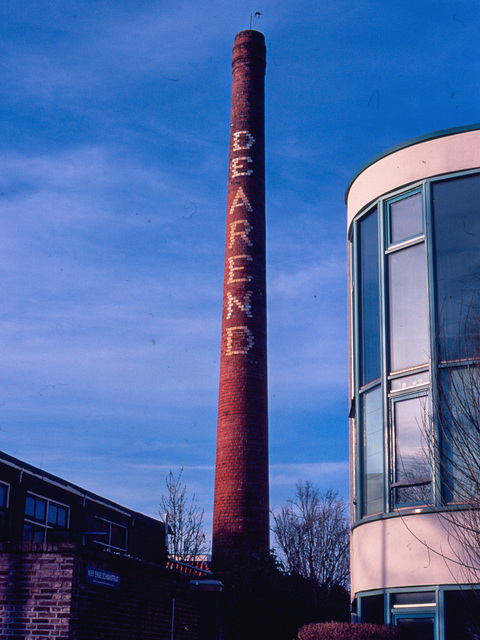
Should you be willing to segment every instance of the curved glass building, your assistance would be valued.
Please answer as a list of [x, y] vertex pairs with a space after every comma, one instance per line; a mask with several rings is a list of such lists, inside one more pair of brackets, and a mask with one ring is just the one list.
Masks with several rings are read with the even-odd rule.
[[[468, 450], [475, 456], [474, 447], [458, 431], [469, 420], [458, 413], [460, 405], [477, 410], [480, 422], [480, 374], [476, 374], [480, 347], [480, 125], [438, 132], [406, 142], [379, 155], [362, 167], [349, 184], [347, 195], [350, 263], [350, 388], [351, 388], [352, 534], [352, 595], [357, 619], [409, 627], [423, 640], [467, 639], [477, 623], [473, 612], [480, 610], [480, 597], [473, 586], [479, 580], [478, 559], [461, 537], [462, 524], [471, 510], [474, 490], [465, 467], [472, 464], [464, 458]], [[479, 388], [466, 389], [468, 380], [475, 387], [475, 376], [479, 376]]]

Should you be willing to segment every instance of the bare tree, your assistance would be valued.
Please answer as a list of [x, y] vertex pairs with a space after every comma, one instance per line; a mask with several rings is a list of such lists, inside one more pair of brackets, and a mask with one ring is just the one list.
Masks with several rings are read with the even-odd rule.
[[165, 515], [166, 525], [170, 528], [169, 543], [169, 553], [171, 557], [177, 560], [186, 562], [196, 560], [198, 556], [207, 552], [206, 536], [203, 525], [204, 510], [197, 506], [195, 492], [189, 500], [186, 485], [181, 482], [183, 467], [176, 478], [171, 470], [165, 479], [167, 493], [161, 497], [159, 514]]
[[462, 328], [450, 343], [449, 353], [445, 347], [446, 339], [437, 339], [437, 350], [441, 364], [437, 371], [430, 410], [426, 412], [423, 421], [423, 436], [434, 473], [435, 485], [433, 508], [445, 530], [445, 543], [439, 547], [436, 543], [417, 537], [411, 529], [411, 533], [432, 552], [443, 556], [458, 584], [471, 584], [471, 591], [462, 587], [462, 637], [480, 639], [480, 592], [477, 587], [480, 582], [480, 319], [476, 309], [472, 305], [465, 314], [464, 321], [458, 325]]
[[455, 544], [451, 544], [445, 555], [462, 568], [466, 582], [480, 582], [480, 351], [475, 356], [458, 362], [458, 366], [451, 366], [442, 370], [437, 389], [437, 397], [432, 411], [424, 428], [431, 459], [437, 467], [443, 509], [438, 513], [448, 526], [449, 534]]
[[279, 512], [272, 514], [274, 522], [273, 531], [283, 560], [288, 570], [317, 581], [319, 585], [329, 588], [335, 585], [348, 587], [349, 581], [349, 524], [346, 514], [346, 502], [339, 498], [336, 491], [330, 489], [323, 493], [311, 481], [303, 481], [296, 484], [296, 493], [293, 499], [289, 499]]

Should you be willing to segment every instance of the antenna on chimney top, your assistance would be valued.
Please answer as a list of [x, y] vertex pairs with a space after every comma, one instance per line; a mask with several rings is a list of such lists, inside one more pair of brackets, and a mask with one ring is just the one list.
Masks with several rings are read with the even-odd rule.
[[[253, 18], [257, 17], [258, 15], [258, 19], [260, 17], [261, 13], [259, 12], [255, 12], [255, 15], [254, 13]], [[250, 31], [252, 28], [252, 13], [250, 16]]]

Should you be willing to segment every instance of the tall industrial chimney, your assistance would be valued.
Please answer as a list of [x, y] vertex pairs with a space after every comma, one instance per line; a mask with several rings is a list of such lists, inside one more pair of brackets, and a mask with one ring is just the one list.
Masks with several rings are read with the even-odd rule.
[[265, 180], [264, 85], [266, 62], [265, 38], [259, 31], [245, 30], [237, 34], [234, 42], [232, 63], [233, 75], [228, 182], [226, 239], [217, 440], [212, 556], [214, 566], [221, 566], [226, 559], [236, 554], [254, 554], [269, 547], [268, 430], [265, 226]]

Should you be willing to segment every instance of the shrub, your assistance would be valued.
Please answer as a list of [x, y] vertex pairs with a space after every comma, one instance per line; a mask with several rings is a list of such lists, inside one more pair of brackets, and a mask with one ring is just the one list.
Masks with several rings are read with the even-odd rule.
[[233, 556], [215, 573], [224, 585], [221, 601], [223, 626], [223, 639], [231, 640], [292, 640], [300, 626], [313, 621], [342, 620], [350, 620], [349, 596], [346, 590], [338, 585], [329, 589], [319, 586], [316, 582], [295, 574], [285, 573], [273, 553], [265, 553], [258, 556]]
[[305, 625], [298, 630], [297, 634], [299, 640], [400, 640], [403, 636], [398, 628], [381, 625], [364, 623], [353, 623], [330, 622], [326, 623], [317, 623]]

